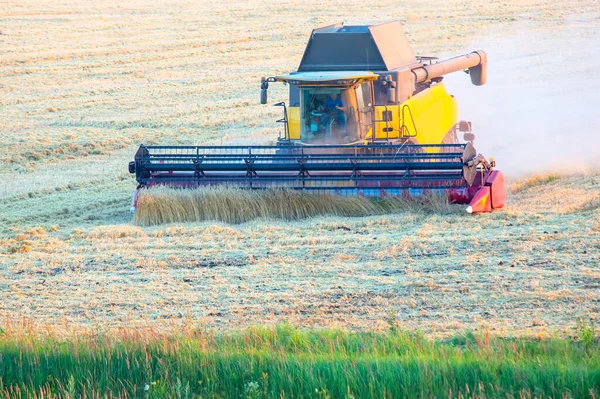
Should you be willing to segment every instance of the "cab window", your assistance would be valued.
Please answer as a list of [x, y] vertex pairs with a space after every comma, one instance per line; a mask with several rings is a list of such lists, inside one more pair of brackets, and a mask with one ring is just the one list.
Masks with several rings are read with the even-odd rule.
[[355, 102], [353, 92], [350, 88], [344, 87], [305, 87], [300, 89], [301, 113], [301, 140], [308, 143], [323, 143], [323, 144], [348, 142], [352, 128], [349, 129], [348, 123], [348, 119], [353, 117], [353, 112]]

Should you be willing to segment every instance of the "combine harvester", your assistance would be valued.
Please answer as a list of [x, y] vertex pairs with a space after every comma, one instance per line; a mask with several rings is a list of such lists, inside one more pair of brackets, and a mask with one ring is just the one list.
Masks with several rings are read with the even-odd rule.
[[[245, 189], [265, 189], [282, 188], [308, 192], [371, 197], [401, 196], [412, 198], [427, 193], [442, 193], [453, 203], [468, 204], [466, 211], [470, 213], [486, 212], [502, 207], [505, 202], [504, 175], [474, 149], [470, 122], [457, 121], [457, 101], [442, 84], [443, 75], [459, 71], [467, 71], [474, 85], [483, 85], [486, 80], [486, 53], [479, 51], [438, 62], [436, 57], [416, 57], [398, 21], [366, 26], [333, 25], [317, 29], [312, 32], [297, 72], [261, 79], [261, 103], [266, 104], [269, 84], [279, 82], [289, 85], [289, 104], [277, 103], [283, 110], [283, 132], [274, 146], [140, 146], [129, 168], [139, 183], [131, 209], [135, 211], [139, 190], [157, 185], [192, 188], [210, 186], [239, 187]], [[465, 144], [459, 141], [457, 132], [463, 133]]]

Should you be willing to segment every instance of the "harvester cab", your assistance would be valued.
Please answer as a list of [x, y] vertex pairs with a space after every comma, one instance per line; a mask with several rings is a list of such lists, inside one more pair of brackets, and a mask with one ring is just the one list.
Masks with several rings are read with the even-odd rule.
[[284, 110], [285, 135], [280, 139], [290, 144], [347, 144], [364, 142], [393, 144], [408, 143], [417, 144], [456, 143], [456, 128], [463, 125], [456, 123], [457, 111], [456, 101], [446, 91], [442, 82], [444, 74], [464, 70], [470, 73], [472, 82], [477, 86], [485, 83], [487, 58], [482, 50], [441, 62], [435, 57], [420, 57], [415, 55], [398, 21], [383, 24], [367, 26], [348, 26], [341, 23], [313, 30], [297, 72], [264, 78], [261, 83], [261, 103], [266, 103], [269, 83], [280, 82], [289, 84], [289, 104]]
[[285, 108], [287, 115], [283, 118], [285, 134], [281, 139], [288, 142], [295, 141], [307, 144], [347, 144], [367, 138], [372, 130], [373, 102], [373, 81], [378, 80], [378, 75], [371, 73], [358, 73], [350, 71], [338, 72], [315, 72], [295, 73], [266, 79], [266, 82], [282, 81], [290, 84], [290, 106]]
[[[141, 146], [129, 168], [139, 183], [134, 199], [134, 211], [138, 190], [155, 185], [170, 185], [189, 188], [222, 185], [254, 190], [280, 188], [307, 192], [372, 197], [399, 196], [414, 197], [429, 193], [446, 195], [450, 202], [466, 204], [468, 213], [486, 212], [504, 205], [505, 193], [502, 173], [476, 151], [470, 122], [457, 120], [457, 100], [444, 88], [443, 75], [459, 71], [467, 71], [474, 86], [486, 83], [486, 52], [477, 51], [443, 61], [415, 55], [398, 21], [375, 25], [348, 26], [341, 23], [313, 30], [297, 71], [288, 74], [266, 77], [261, 80], [261, 103], [266, 104], [269, 85], [278, 82], [289, 85], [289, 101], [275, 104], [282, 107], [284, 132], [274, 146], [191, 146], [187, 147]], [[464, 142], [458, 139], [458, 132], [465, 132]]]

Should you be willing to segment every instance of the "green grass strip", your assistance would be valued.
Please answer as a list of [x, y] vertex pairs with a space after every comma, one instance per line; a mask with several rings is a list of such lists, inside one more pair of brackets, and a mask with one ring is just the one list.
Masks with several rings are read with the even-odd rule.
[[600, 398], [600, 345], [595, 339], [549, 339], [540, 341], [528, 338], [503, 338], [485, 335], [464, 334], [451, 339], [432, 340], [415, 333], [392, 331], [378, 333], [296, 329], [287, 324], [271, 328], [254, 328], [232, 333], [213, 334], [198, 332], [175, 335], [144, 334], [86, 335], [63, 339], [55, 337], [6, 333], [0, 336], [0, 398], [53, 397], [238, 398], [440, 398], [457, 397], [480, 398]]

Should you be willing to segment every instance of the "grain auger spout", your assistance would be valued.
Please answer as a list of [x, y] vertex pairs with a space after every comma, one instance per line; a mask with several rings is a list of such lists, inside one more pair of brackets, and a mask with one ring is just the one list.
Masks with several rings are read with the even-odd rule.
[[428, 65], [422, 65], [411, 70], [416, 84], [433, 80], [454, 72], [463, 70], [468, 72], [474, 85], [478, 86], [485, 85], [487, 78], [487, 55], [482, 49], [468, 54], [455, 57], [440, 62], [432, 63]]
[[[504, 180], [501, 172], [476, 151], [470, 122], [458, 120], [457, 100], [447, 92], [442, 80], [445, 74], [466, 70], [476, 86], [486, 83], [486, 52], [478, 51], [439, 62], [436, 57], [416, 57], [398, 21], [374, 25], [345, 25], [341, 23], [312, 30], [297, 72], [261, 78], [261, 103], [267, 103], [269, 85], [280, 81], [289, 85], [289, 101], [274, 104], [282, 108], [281, 132], [275, 146], [141, 146], [130, 166], [141, 188], [159, 185], [190, 187], [232, 186], [250, 190], [281, 188], [306, 192], [371, 197], [401, 196], [414, 197], [430, 193], [440, 193], [454, 203], [467, 204], [468, 213], [486, 212], [502, 207], [505, 201]], [[463, 133], [462, 141], [457, 135]]]

